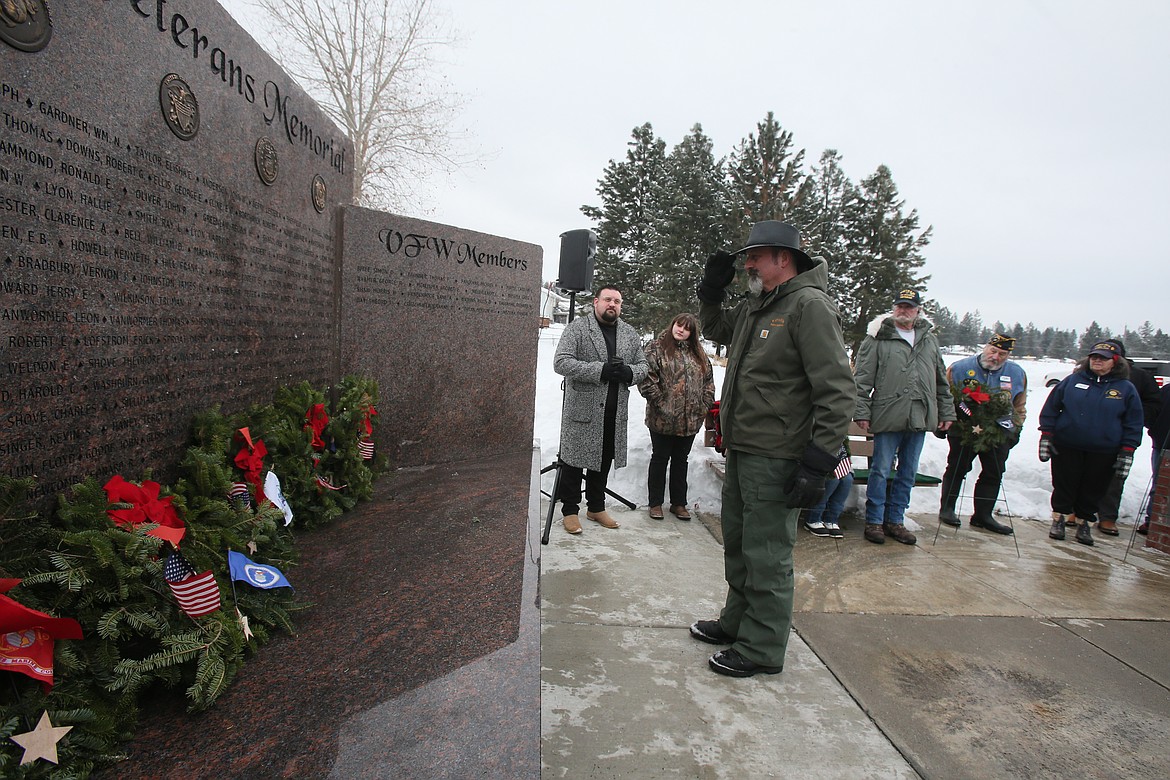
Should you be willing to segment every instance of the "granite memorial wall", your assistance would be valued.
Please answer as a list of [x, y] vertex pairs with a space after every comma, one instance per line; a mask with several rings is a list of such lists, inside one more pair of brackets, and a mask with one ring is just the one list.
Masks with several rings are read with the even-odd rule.
[[383, 413], [394, 415], [382, 425], [393, 434], [381, 442], [393, 463], [416, 465], [466, 459], [485, 453], [530, 451], [532, 447], [542, 250], [540, 246], [351, 206], [342, 209], [340, 234], [344, 249], [341, 304], [341, 361], [348, 370], [376, 378], [379, 384]]
[[[473, 403], [498, 391], [505, 359], [535, 364], [540, 248], [343, 206], [353, 201], [352, 145], [332, 121], [213, 0], [23, 0], [0, 6], [0, 472], [38, 478], [38, 497], [46, 499], [86, 476], [140, 478], [145, 467], [165, 481], [183, 452], [191, 415], [216, 403], [229, 412], [270, 401], [277, 386], [305, 380], [324, 388], [349, 372], [369, 372], [384, 383], [380, 446], [388, 446], [409, 465], [471, 452], [450, 427], [507, 425], [508, 437], [484, 434], [484, 444], [531, 447], [533, 378], [522, 376], [503, 399], [516, 405], [505, 411], [477, 412]], [[456, 262], [410, 255], [418, 236], [450, 243]], [[343, 217], [354, 242], [353, 260], [337, 237]], [[476, 262], [484, 254], [508, 253], [511, 267]]]

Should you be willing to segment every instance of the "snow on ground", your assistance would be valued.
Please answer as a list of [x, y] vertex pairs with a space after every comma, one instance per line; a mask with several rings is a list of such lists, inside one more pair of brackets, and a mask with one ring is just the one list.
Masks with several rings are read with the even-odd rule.
[[[1071, 367], [1070, 361], [1021, 360], [1029, 379], [1028, 418], [1020, 442], [1009, 457], [998, 511], [1020, 517], [1043, 520], [1051, 516], [1049, 501], [1051, 486], [1049, 466], [1037, 460], [1038, 414], [1050, 390], [1042, 384], [1046, 373]], [[558, 449], [562, 398], [561, 377], [553, 371], [553, 357], [563, 325], [540, 330], [538, 358], [534, 436], [541, 446], [541, 461], [545, 466], [554, 462]], [[635, 387], [630, 393], [628, 466], [611, 472], [609, 488], [643, 508], [647, 505], [646, 476], [650, 453], [650, 438], [644, 422], [645, 404]], [[723, 459], [712, 448], [703, 447], [701, 433], [692, 451], [689, 473], [689, 504], [701, 511], [718, 512], [721, 484], [708, 462]], [[1122, 520], [1135, 518], [1142, 504], [1151, 479], [1151, 452], [1148, 440], [1143, 440], [1126, 484], [1121, 507]], [[948, 449], [946, 442], [928, 434], [918, 471], [941, 477], [944, 471]], [[938, 512], [939, 488], [914, 488], [909, 513], [934, 517]], [[855, 488], [849, 507], [860, 507], [864, 501], [864, 488]], [[964, 488], [964, 496], [970, 495], [979, 466], [978, 461]], [[723, 382], [723, 367], [715, 366], [717, 398]], [[542, 477], [542, 489], [550, 492], [554, 475], [550, 472]], [[970, 512], [970, 498], [962, 498], [961, 503], [964, 519]], [[943, 355], [947, 365], [966, 355]], [[911, 520], [908, 526], [915, 530], [918, 526]]]

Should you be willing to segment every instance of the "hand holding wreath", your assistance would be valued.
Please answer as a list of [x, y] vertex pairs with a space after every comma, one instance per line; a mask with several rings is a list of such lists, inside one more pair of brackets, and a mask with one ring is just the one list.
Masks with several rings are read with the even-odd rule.
[[1013, 410], [1010, 392], [991, 388], [975, 380], [967, 380], [959, 387], [952, 386], [951, 391], [956, 404], [957, 420], [953, 428], [963, 446], [970, 447], [976, 452], [984, 452], [1006, 444], [1014, 444], [1018, 439], [1018, 432], [1012, 416]]

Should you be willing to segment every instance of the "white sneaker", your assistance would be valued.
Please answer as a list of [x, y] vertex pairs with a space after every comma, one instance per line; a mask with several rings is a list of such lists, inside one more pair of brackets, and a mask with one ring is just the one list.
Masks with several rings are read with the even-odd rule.
[[833, 521], [825, 521], [823, 524], [827, 532], [828, 536], [839, 539], [844, 538], [844, 533], [837, 523]]
[[812, 534], [819, 537], [828, 537], [830, 534], [826, 527], [825, 523], [819, 520], [811, 522], [806, 520], [804, 523], [804, 527]]

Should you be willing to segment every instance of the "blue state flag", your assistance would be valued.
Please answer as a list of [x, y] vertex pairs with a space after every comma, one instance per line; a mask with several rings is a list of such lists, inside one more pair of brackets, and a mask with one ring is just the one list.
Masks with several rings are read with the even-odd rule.
[[273, 566], [255, 563], [241, 553], [229, 550], [228, 557], [231, 579], [241, 581], [261, 589], [270, 589], [278, 587], [292, 587], [280, 570]]

